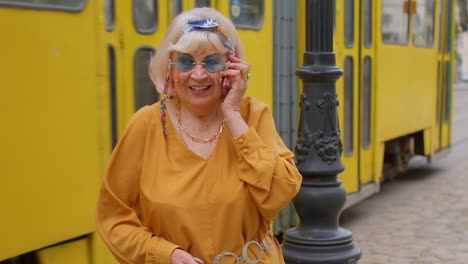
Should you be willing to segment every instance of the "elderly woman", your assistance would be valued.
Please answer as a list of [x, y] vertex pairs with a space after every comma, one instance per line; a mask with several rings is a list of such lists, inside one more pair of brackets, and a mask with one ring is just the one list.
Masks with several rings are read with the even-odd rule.
[[158, 90], [165, 97], [159, 102], [142, 108], [133, 117], [113, 152], [99, 197], [97, 215], [97, 229], [113, 254], [122, 263], [170, 263], [174, 264], [219, 263], [284, 263], [279, 244], [269, 231], [270, 225], [278, 211], [287, 204], [299, 190], [301, 179], [293, 160], [293, 155], [284, 144], [276, 131], [271, 112], [267, 106], [256, 99], [244, 96], [248, 83], [250, 66], [245, 60], [241, 42], [233, 24], [216, 10], [207, 8], [199, 8], [185, 12], [174, 18], [150, 66], [150, 74]]

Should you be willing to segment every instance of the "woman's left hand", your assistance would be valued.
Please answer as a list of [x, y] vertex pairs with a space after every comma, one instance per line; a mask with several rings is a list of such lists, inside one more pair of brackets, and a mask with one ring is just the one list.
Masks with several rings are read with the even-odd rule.
[[229, 57], [230, 62], [227, 66], [227, 69], [222, 72], [223, 83], [222, 84], [224, 98], [222, 105], [222, 110], [225, 114], [231, 111], [239, 111], [241, 102], [247, 88], [247, 76], [249, 72], [251, 67], [249, 63], [242, 61], [238, 58], [231, 54]]

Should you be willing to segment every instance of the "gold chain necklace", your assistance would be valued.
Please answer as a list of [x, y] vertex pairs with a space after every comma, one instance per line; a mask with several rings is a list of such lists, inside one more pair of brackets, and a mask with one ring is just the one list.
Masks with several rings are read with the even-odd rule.
[[218, 139], [222, 133], [225, 125], [225, 121], [223, 119], [223, 121], [217, 134], [216, 134], [209, 138], [204, 139], [202, 138], [198, 138], [194, 136], [186, 129], [181, 121], [180, 108], [180, 102], [178, 102], [177, 106], [177, 110], [176, 114], [177, 118], [177, 123], [179, 130], [179, 131], [183, 131], [193, 142], [204, 143], [208, 143]]

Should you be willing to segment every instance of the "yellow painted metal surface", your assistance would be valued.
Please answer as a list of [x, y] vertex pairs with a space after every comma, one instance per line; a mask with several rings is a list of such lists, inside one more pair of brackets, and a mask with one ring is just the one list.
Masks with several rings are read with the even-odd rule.
[[[378, 92], [376, 105], [380, 123], [378, 123], [377, 132], [380, 136], [380, 140], [384, 141], [399, 137], [408, 134], [419, 131], [432, 125], [432, 117], [435, 112], [433, 102], [435, 87], [436, 66], [434, 53], [431, 49], [430, 51], [416, 49], [411, 51], [406, 47], [402, 47], [395, 45], [382, 45], [378, 52], [377, 82]], [[423, 61], [426, 63], [419, 63]]]
[[432, 128], [428, 128], [430, 129], [425, 129], [423, 133], [424, 147], [424, 155], [428, 156], [434, 154], [434, 150], [433, 146], [434, 144], [433, 137], [433, 133], [431, 133], [435, 130]]
[[90, 259], [91, 259], [90, 263], [93, 264], [118, 264], [118, 262], [114, 257], [103, 241], [97, 233], [93, 233], [93, 234], [89, 236], [89, 242], [91, 250], [90, 251]]
[[[172, 14], [169, 11], [168, 1], [158, 1], [158, 19], [154, 32], [144, 33], [140, 33], [136, 28], [133, 16], [133, 1], [123, 1], [116, 4], [116, 15], [115, 26], [113, 30], [106, 33], [106, 40], [113, 44], [116, 55], [117, 85], [117, 121], [119, 134], [122, 133], [126, 126], [128, 121], [135, 111], [134, 86], [135, 74], [134, 70], [135, 62], [135, 55], [138, 49], [143, 48], [153, 48], [155, 51], [163, 37], [169, 22], [172, 18]], [[150, 58], [148, 56], [148, 66]]]
[[2, 74], [0, 104], [1, 119], [3, 124], [0, 133], [0, 159], [2, 163], [2, 183], [0, 187], [0, 207], [4, 213], [0, 219], [0, 232], [3, 238], [0, 244], [0, 259], [6, 258], [47, 246], [94, 231], [94, 211], [101, 171], [102, 152], [98, 124], [104, 122], [97, 113], [100, 102], [97, 97], [96, 84], [96, 41], [94, 5], [91, 1], [82, 12], [75, 13], [0, 7], [0, 37], [0, 70]]
[[73, 241], [55, 246], [40, 250], [35, 254], [39, 263], [42, 264], [90, 264], [90, 253], [89, 242], [87, 238]]
[[384, 162], [385, 150], [385, 144], [382, 142], [381, 142], [374, 144], [376, 145], [375, 150], [375, 158], [374, 160], [375, 164], [373, 173], [374, 177], [374, 182], [379, 183], [382, 181], [382, 175]]
[[[438, 21], [436, 29], [436, 43], [438, 48], [437, 59], [437, 77], [438, 75], [437, 86], [433, 105], [436, 107], [436, 113], [433, 117], [434, 122], [433, 139], [433, 152], [437, 152], [445, 148], [450, 146], [452, 115], [450, 115], [449, 120], [445, 120], [445, 112], [447, 101], [447, 96], [451, 97], [453, 94], [453, 87], [454, 51], [453, 44], [454, 40], [449, 41], [449, 36], [455, 36], [454, 17], [454, 11], [452, 11], [452, 17], [448, 17], [448, 7], [455, 11], [455, 1], [441, 1], [443, 0], [437, 2], [437, 19]], [[446, 53], [445, 51], [448, 45], [452, 44], [451, 52]], [[447, 73], [447, 67], [451, 67], [452, 71]], [[450, 105], [450, 113], [452, 110], [453, 105]], [[451, 2], [452, 6], [447, 4]], [[450, 26], [446, 25], [450, 22]], [[442, 9], [442, 14], [439, 13]]]
[[377, 97], [377, 112], [379, 116], [379, 121], [377, 124], [377, 133], [381, 141], [392, 139], [402, 135], [408, 132], [415, 132], [419, 126], [413, 123], [416, 119], [411, 115], [408, 114], [413, 104], [414, 98], [410, 96], [416, 93], [409, 88], [408, 81], [410, 69], [409, 64], [409, 53], [407, 47], [395, 45], [384, 45], [379, 39], [381, 47], [377, 52], [378, 66], [376, 74], [377, 76], [377, 86], [379, 90]]
[[[353, 76], [353, 111], [355, 123], [353, 126], [353, 131], [346, 131], [344, 118], [345, 116], [344, 107], [345, 103], [344, 92], [344, 75], [336, 82], [336, 88], [338, 99], [340, 103], [337, 110], [338, 114], [341, 132], [341, 139], [344, 144], [344, 135], [352, 132], [354, 145], [353, 150], [349, 153], [342, 153], [342, 162], [345, 167], [345, 171], [338, 176], [343, 181], [343, 185], [348, 193], [353, 193], [359, 191], [359, 183], [358, 179], [359, 175], [359, 169], [358, 165], [359, 159], [359, 146], [358, 142], [359, 138], [359, 129], [357, 120], [359, 111], [359, 105], [358, 101], [359, 95], [359, 53], [360, 49], [359, 42], [359, 20], [355, 20], [354, 31], [354, 44], [351, 46], [346, 46], [344, 37], [345, 33], [345, 23], [344, 19], [345, 5], [344, 1], [336, 1], [336, 16], [334, 38], [334, 51], [336, 54], [336, 63], [339, 68], [344, 69], [344, 66], [346, 58], [351, 58], [353, 62], [354, 73]], [[355, 17], [359, 17], [359, 9], [357, 5], [354, 11]]]
[[[447, 93], [446, 95], [449, 99], [445, 101], [450, 105], [446, 108], [448, 112], [448, 119], [443, 123], [442, 132], [442, 141], [441, 139], [442, 148], [448, 148], [451, 143], [452, 117], [453, 119], [453, 81], [455, 77], [455, 73], [456, 71], [454, 62], [455, 54], [455, 49], [454, 45], [456, 33], [455, 20], [456, 15], [455, 14], [457, 9], [456, 6], [456, 1], [449, 1], [450, 4], [446, 7], [452, 9], [452, 16], [446, 19], [450, 26], [447, 27], [447, 31], [451, 33], [447, 32], [445, 37], [447, 41], [445, 45], [451, 45], [450, 52], [447, 52], [444, 57], [444, 60], [451, 69], [448, 73], [446, 77], [449, 81], [448, 82]], [[449, 11], [446, 12], [446, 16]]]
[[[367, 47], [366, 47], [362, 36], [359, 37], [360, 41], [360, 52], [359, 61], [360, 65], [359, 70], [359, 76], [356, 77], [360, 81], [359, 90], [359, 94], [356, 100], [359, 105], [359, 114], [358, 116], [359, 122], [357, 126], [359, 130], [358, 137], [359, 158], [359, 182], [361, 186], [377, 181], [381, 174], [374, 174], [374, 168], [376, 164], [375, 154], [382, 150], [375, 149], [379, 146], [377, 139], [376, 128], [375, 122], [377, 118], [376, 109], [376, 96], [378, 89], [376, 86], [376, 69], [379, 67], [376, 63], [376, 36], [373, 35], [372, 43]], [[371, 78], [370, 83], [370, 102], [364, 102], [364, 75], [370, 74]], [[366, 133], [364, 131], [366, 130], [364, 118], [367, 107], [370, 109], [369, 126], [370, 139], [368, 143], [365, 143], [363, 138]], [[366, 60], [370, 61], [370, 73], [365, 73], [365, 69], [364, 63]], [[360, 32], [364, 32], [364, 18], [360, 17]], [[375, 24], [375, 15], [372, 23]], [[365, 106], [365, 104], [370, 104], [370, 106]], [[359, 7], [359, 9], [363, 9], [363, 7]]]

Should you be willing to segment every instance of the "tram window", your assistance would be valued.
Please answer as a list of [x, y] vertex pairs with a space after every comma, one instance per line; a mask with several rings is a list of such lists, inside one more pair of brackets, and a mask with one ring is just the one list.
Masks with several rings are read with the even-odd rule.
[[441, 63], [439, 60], [437, 70], [437, 85], [436, 104], [436, 125], [438, 126], [440, 122], [440, 117], [439, 112], [440, 104], [441, 90], [441, 86], [442, 86], [440, 81], [441, 77]]
[[333, 36], [335, 36], [336, 28], [336, 1], [334, 1], [332, 2], [333, 6], [332, 9], [333, 7]]
[[365, 0], [364, 3], [364, 30], [364, 44], [366, 48], [370, 48], [372, 45], [372, 27], [373, 29], [372, 22], [372, 0]]
[[417, 0], [414, 2], [416, 5], [416, 13], [412, 15], [413, 35], [413, 45], [420, 47], [433, 47], [434, 39], [435, 15], [435, 0]]
[[195, 6], [198, 7], [209, 7], [211, 6], [210, 1], [211, 0], [196, 0], [195, 2]]
[[354, 73], [353, 60], [351, 56], [347, 56], [344, 63], [344, 145], [344, 153], [346, 157], [352, 156], [354, 147], [354, 85]]
[[183, 9], [183, 7], [182, 0], [173, 0], [172, 3], [173, 3], [172, 6], [172, 11], [173, 17], [174, 17], [181, 13]]
[[368, 55], [364, 58], [363, 73], [363, 89], [362, 100], [363, 104], [362, 111], [362, 125], [363, 123], [362, 130], [362, 147], [367, 150], [371, 144], [371, 113], [372, 109], [371, 105], [372, 99], [372, 64], [371, 59]]
[[260, 29], [262, 25], [263, 21], [264, 13], [264, 0], [230, 0], [230, 15], [233, 22], [237, 28], [254, 29]]
[[447, 4], [446, 9], [447, 18], [445, 22], [446, 28], [446, 39], [445, 52], [449, 54], [450, 52], [451, 54], [452, 46], [452, 18], [453, 14], [452, 1], [446, 1]]
[[382, 12], [381, 23], [382, 39], [384, 43], [395, 44], [408, 44], [408, 34], [409, 20], [408, 18], [410, 2], [409, 0], [382, 0]]
[[15, 6], [29, 8], [51, 9], [55, 10], [74, 11], [79, 11], [83, 9], [86, 4], [87, 0], [0, 0], [0, 5]]
[[349, 1], [345, 1], [344, 20], [344, 32], [345, 46], [348, 48], [352, 48], [354, 44], [354, 0], [347, 0]]
[[445, 92], [444, 90], [445, 96], [445, 107], [443, 117], [444, 124], [445, 123], [449, 122], [451, 113], [451, 92], [450, 94], [452, 79], [452, 65], [450, 62], [446, 62], [445, 65], [446, 72], [445, 74], [446, 78], [446, 82], [444, 86]]
[[114, 0], [105, 0], [104, 6], [105, 8], [105, 15], [106, 27], [108, 31], [112, 31], [114, 26], [115, 16], [115, 9]]
[[109, 72], [109, 83], [110, 87], [109, 88], [110, 102], [111, 124], [111, 143], [113, 149], [117, 143], [118, 138], [117, 129], [117, 100], [116, 77], [116, 64], [115, 51], [113, 46], [109, 44], [108, 47]]
[[140, 33], [146, 34], [150, 34], [155, 32], [157, 24], [158, 18], [158, 7], [157, 0], [133, 0], [133, 19], [136, 30]]
[[442, 27], [443, 15], [442, 17], [444, 5], [443, 3], [447, 3], [447, 1], [443, 2], [444, 1], [440, 1], [439, 8], [439, 29], [438, 46], [439, 46], [438, 49], [439, 54], [441, 53], [442, 45]]
[[152, 104], [158, 100], [158, 93], [157, 93], [153, 83], [149, 76], [149, 64], [151, 57], [154, 53], [154, 49], [150, 47], [142, 47], [137, 50], [134, 57], [134, 106], [136, 111], [143, 106]]

